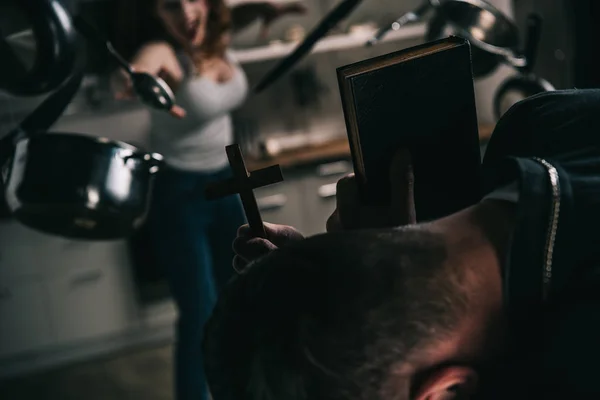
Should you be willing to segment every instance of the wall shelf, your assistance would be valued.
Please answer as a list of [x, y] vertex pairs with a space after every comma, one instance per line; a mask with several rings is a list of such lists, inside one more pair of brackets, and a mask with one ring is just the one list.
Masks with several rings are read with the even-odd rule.
[[[250, 63], [278, 59], [286, 56], [292, 52], [299, 43], [282, 43], [265, 46], [245, 49], [238, 49], [233, 51], [234, 55], [240, 63]], [[368, 39], [376, 32], [372, 31], [370, 32], [364, 32], [348, 34], [333, 35], [326, 37], [316, 44], [312, 51], [313, 54], [363, 47]], [[416, 23], [405, 26], [396, 31], [391, 31], [381, 42], [388, 42], [421, 38], [425, 37], [427, 27], [427, 23]]]

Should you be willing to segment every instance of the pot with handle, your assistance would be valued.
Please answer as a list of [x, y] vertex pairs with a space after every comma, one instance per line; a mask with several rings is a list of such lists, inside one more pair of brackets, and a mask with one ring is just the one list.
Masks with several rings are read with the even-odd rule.
[[4, 138], [0, 144], [6, 160], [3, 170], [3, 178], [7, 205], [17, 220], [30, 227], [50, 234], [73, 238], [93, 240], [111, 240], [129, 236], [144, 220], [149, 203], [154, 176], [161, 166], [162, 159], [161, 155], [147, 153], [125, 143], [77, 134], [46, 132], [47, 127], [60, 115], [59, 109], [64, 109], [79, 86], [83, 74], [79, 70], [63, 86], [36, 109], [19, 127]]
[[[78, 57], [75, 69], [66, 81], [14, 130], [0, 140], [0, 156], [6, 203], [13, 215], [24, 225], [50, 234], [79, 239], [96, 240], [112, 240], [128, 236], [143, 222], [147, 211], [154, 178], [162, 163], [162, 157], [158, 154], [147, 153], [126, 143], [78, 134], [47, 132], [68, 105], [78, 90], [83, 76], [82, 59]], [[66, 13], [61, 19], [69, 19]]]
[[527, 59], [517, 50], [519, 42], [519, 32], [515, 24], [499, 10], [484, 0], [426, 0], [420, 7], [402, 16], [391, 25], [383, 28], [371, 39], [366, 44], [373, 45], [383, 38], [388, 31], [400, 29], [404, 24], [420, 20], [431, 10], [435, 12], [428, 24], [426, 39], [430, 41], [453, 35], [464, 37], [470, 42], [472, 50], [473, 66], [473, 75], [477, 78], [487, 76], [498, 68], [503, 62], [515, 67], [522, 67], [526, 65]]
[[[74, 66], [76, 54], [76, 33], [66, 10], [59, 0], [16, 0], [12, 1], [2, 0], [0, 7], [0, 38], [0, 53], [2, 57], [0, 64], [0, 87], [17, 96], [33, 96], [47, 93], [58, 88], [63, 81], [68, 77]], [[32, 45], [35, 49], [32, 66], [25, 65], [16, 52], [11, 43], [13, 39], [25, 36], [34, 41]]]

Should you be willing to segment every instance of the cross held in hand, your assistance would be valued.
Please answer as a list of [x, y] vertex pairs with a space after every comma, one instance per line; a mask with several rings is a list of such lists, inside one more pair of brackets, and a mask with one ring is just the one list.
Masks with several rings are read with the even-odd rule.
[[205, 193], [207, 199], [211, 200], [239, 193], [248, 222], [248, 223], [254, 235], [262, 238], [266, 238], [266, 233], [255, 196], [253, 190], [262, 187], [284, 181], [281, 169], [279, 165], [269, 167], [251, 172], [247, 170], [240, 147], [236, 143], [225, 148], [227, 155], [233, 174], [233, 178], [212, 184], [207, 187]]

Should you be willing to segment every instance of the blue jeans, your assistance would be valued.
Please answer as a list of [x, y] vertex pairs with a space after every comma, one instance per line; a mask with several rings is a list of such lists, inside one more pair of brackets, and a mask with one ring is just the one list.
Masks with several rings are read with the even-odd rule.
[[187, 172], [166, 168], [158, 174], [154, 188], [152, 202], [147, 222], [158, 263], [163, 266], [169, 281], [172, 294], [178, 308], [177, 339], [175, 350], [175, 391], [177, 400], [208, 400], [208, 391], [205, 379], [201, 346], [204, 326], [211, 314], [219, 290], [231, 277], [233, 272], [232, 263], [233, 256], [232, 243], [240, 226], [246, 223], [239, 196], [231, 196], [215, 201], [207, 201], [204, 197], [204, 188], [209, 183], [231, 177], [230, 168], [214, 173]]

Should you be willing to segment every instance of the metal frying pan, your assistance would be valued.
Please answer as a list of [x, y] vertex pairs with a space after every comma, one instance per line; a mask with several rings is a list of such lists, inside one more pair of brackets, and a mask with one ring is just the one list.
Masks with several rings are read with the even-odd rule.
[[343, 0], [340, 4], [331, 11], [317, 26], [295, 50], [294, 52], [285, 58], [269, 72], [265, 76], [254, 89], [254, 93], [259, 93], [268, 87], [284, 74], [290, 70], [306, 55], [312, 50], [313, 46], [329, 32], [334, 27], [351, 13], [362, 0]]
[[[474, 78], [483, 78], [493, 73], [504, 61], [503, 56], [488, 51], [478, 46], [475, 42], [471, 47], [473, 74]], [[496, 46], [514, 49], [518, 48], [519, 44], [519, 35], [516, 26], [505, 18], [500, 20], [496, 20], [496, 27], [489, 32], [486, 41]], [[436, 12], [429, 21], [426, 36], [426, 41], [432, 41], [440, 39], [444, 37], [455, 35], [461, 36], [460, 31], [456, 28], [456, 24], [448, 20], [443, 12]]]
[[[57, 89], [67, 78], [73, 70], [75, 62], [76, 44], [77, 36], [67, 12], [59, 0], [16, 0], [12, 1], [2, 0], [0, 4], [0, 73], [0, 88], [16, 96], [34, 96], [44, 94]], [[25, 65], [17, 53], [12, 43], [18, 36], [27, 36], [31, 39], [34, 53], [33, 65], [29, 67]]]
[[397, 19], [394, 23], [381, 29], [365, 44], [372, 45], [378, 42], [391, 30], [396, 30], [408, 23], [419, 20], [430, 10], [435, 10], [435, 15], [429, 25], [428, 39], [433, 40], [450, 35], [455, 35], [467, 38], [475, 50], [474, 51], [474, 64], [478, 61], [475, 56], [485, 53], [492, 55], [488, 60], [484, 60], [487, 66], [481, 73], [482, 76], [486, 71], [493, 70], [492, 59], [498, 64], [505, 62], [515, 67], [524, 67], [527, 59], [518, 51], [519, 37], [518, 29], [515, 24], [496, 8], [484, 0], [426, 0], [421, 6]]
[[534, 74], [533, 71], [537, 57], [537, 52], [541, 35], [542, 18], [536, 14], [532, 14], [528, 17], [527, 24], [527, 34], [526, 45], [524, 51], [527, 61], [526, 65], [522, 68], [518, 69], [519, 73], [515, 76], [508, 79], [498, 88], [494, 100], [494, 112], [497, 120], [513, 105], [517, 102], [531, 96], [544, 92], [555, 90], [554, 86], [546, 80]]

